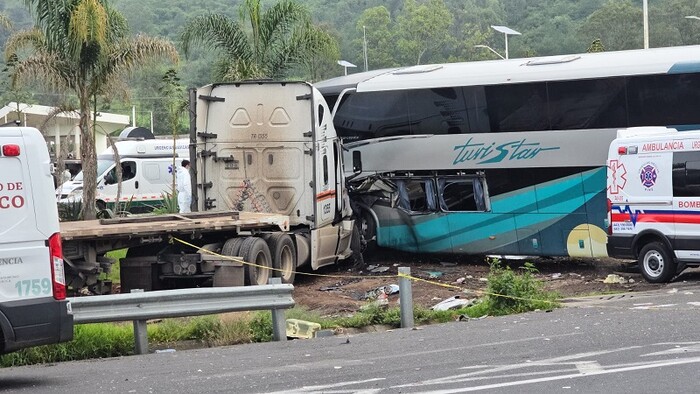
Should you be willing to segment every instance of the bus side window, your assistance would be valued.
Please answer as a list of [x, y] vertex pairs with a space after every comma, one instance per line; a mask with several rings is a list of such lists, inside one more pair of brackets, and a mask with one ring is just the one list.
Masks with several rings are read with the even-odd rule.
[[442, 178], [438, 180], [439, 191], [440, 207], [443, 211], [485, 211], [486, 207], [484, 191], [481, 179], [444, 179]]
[[431, 179], [398, 179], [396, 181], [398, 196], [398, 207], [413, 212], [428, 212], [437, 211], [437, 204], [434, 185]]

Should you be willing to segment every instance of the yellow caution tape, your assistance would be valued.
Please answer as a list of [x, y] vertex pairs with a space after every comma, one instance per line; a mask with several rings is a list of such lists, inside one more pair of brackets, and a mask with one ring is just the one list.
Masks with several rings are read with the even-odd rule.
[[[374, 275], [370, 276], [364, 275], [333, 275], [294, 271], [295, 274], [302, 275], [342, 279], [356, 279], [379, 278], [390, 279], [398, 277], [402, 277], [414, 281], [427, 283], [442, 287], [461, 291], [467, 293], [473, 293], [516, 300], [557, 304], [558, 301], [535, 299], [514, 296], [494, 293], [482, 290], [470, 289], [458, 286], [425, 279], [400, 273], [396, 275]], [[198, 251], [224, 259], [241, 263], [245, 265], [276, 271], [282, 272], [283, 270], [272, 267], [263, 266], [253, 263], [247, 262], [239, 257], [222, 255], [213, 251], [207, 250], [185, 241], [171, 236], [171, 242], [176, 241], [194, 249]]]
[[[239, 257], [222, 255], [212, 251], [204, 249], [180, 239], [171, 236], [171, 240], [179, 242], [198, 251], [224, 259], [241, 263], [245, 265], [276, 271], [283, 272], [283, 270], [272, 267], [262, 266], [254, 263], [248, 262]], [[365, 279], [369, 276], [351, 275], [331, 275], [294, 271], [293, 272], [294, 274], [321, 277], [354, 279]], [[395, 278], [394, 274], [390, 276], [386, 275], [372, 275], [371, 278]]]

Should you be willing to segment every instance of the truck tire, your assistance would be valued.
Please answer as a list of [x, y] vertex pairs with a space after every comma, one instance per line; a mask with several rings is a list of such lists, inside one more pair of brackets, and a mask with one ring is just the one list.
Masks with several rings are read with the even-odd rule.
[[651, 242], [643, 247], [640, 251], [638, 261], [640, 270], [643, 276], [648, 282], [655, 283], [661, 283], [670, 281], [676, 272], [676, 263], [672, 254], [664, 244], [660, 242]]
[[247, 262], [256, 265], [246, 265], [245, 269], [246, 273], [246, 285], [266, 285], [272, 273], [272, 259], [269, 247], [265, 241], [258, 237], [248, 237], [243, 240], [240, 250], [241, 257]]
[[271, 234], [266, 238], [272, 257], [272, 265], [275, 270], [273, 275], [276, 277], [281, 277], [282, 283], [293, 284], [297, 266], [297, 255], [294, 243], [289, 235], [280, 233], [274, 233], [276, 234]]
[[231, 238], [226, 241], [223, 246], [221, 250], [221, 254], [225, 256], [240, 257], [240, 252], [241, 246], [245, 238]]

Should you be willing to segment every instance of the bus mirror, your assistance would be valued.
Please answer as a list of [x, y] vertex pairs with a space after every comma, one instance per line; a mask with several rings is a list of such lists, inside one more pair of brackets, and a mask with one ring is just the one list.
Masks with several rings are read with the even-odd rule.
[[358, 174], [362, 172], [361, 152], [357, 150], [354, 150], [352, 154], [352, 161], [353, 173], [354, 173]]

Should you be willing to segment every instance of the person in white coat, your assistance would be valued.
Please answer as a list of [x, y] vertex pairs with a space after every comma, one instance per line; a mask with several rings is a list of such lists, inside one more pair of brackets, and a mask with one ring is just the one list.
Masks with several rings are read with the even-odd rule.
[[186, 213], [191, 212], [191, 207], [190, 209], [192, 199], [191, 192], [191, 180], [189, 170], [190, 162], [186, 159], [181, 161], [181, 167], [177, 169], [176, 177], [177, 183], [179, 213]]

